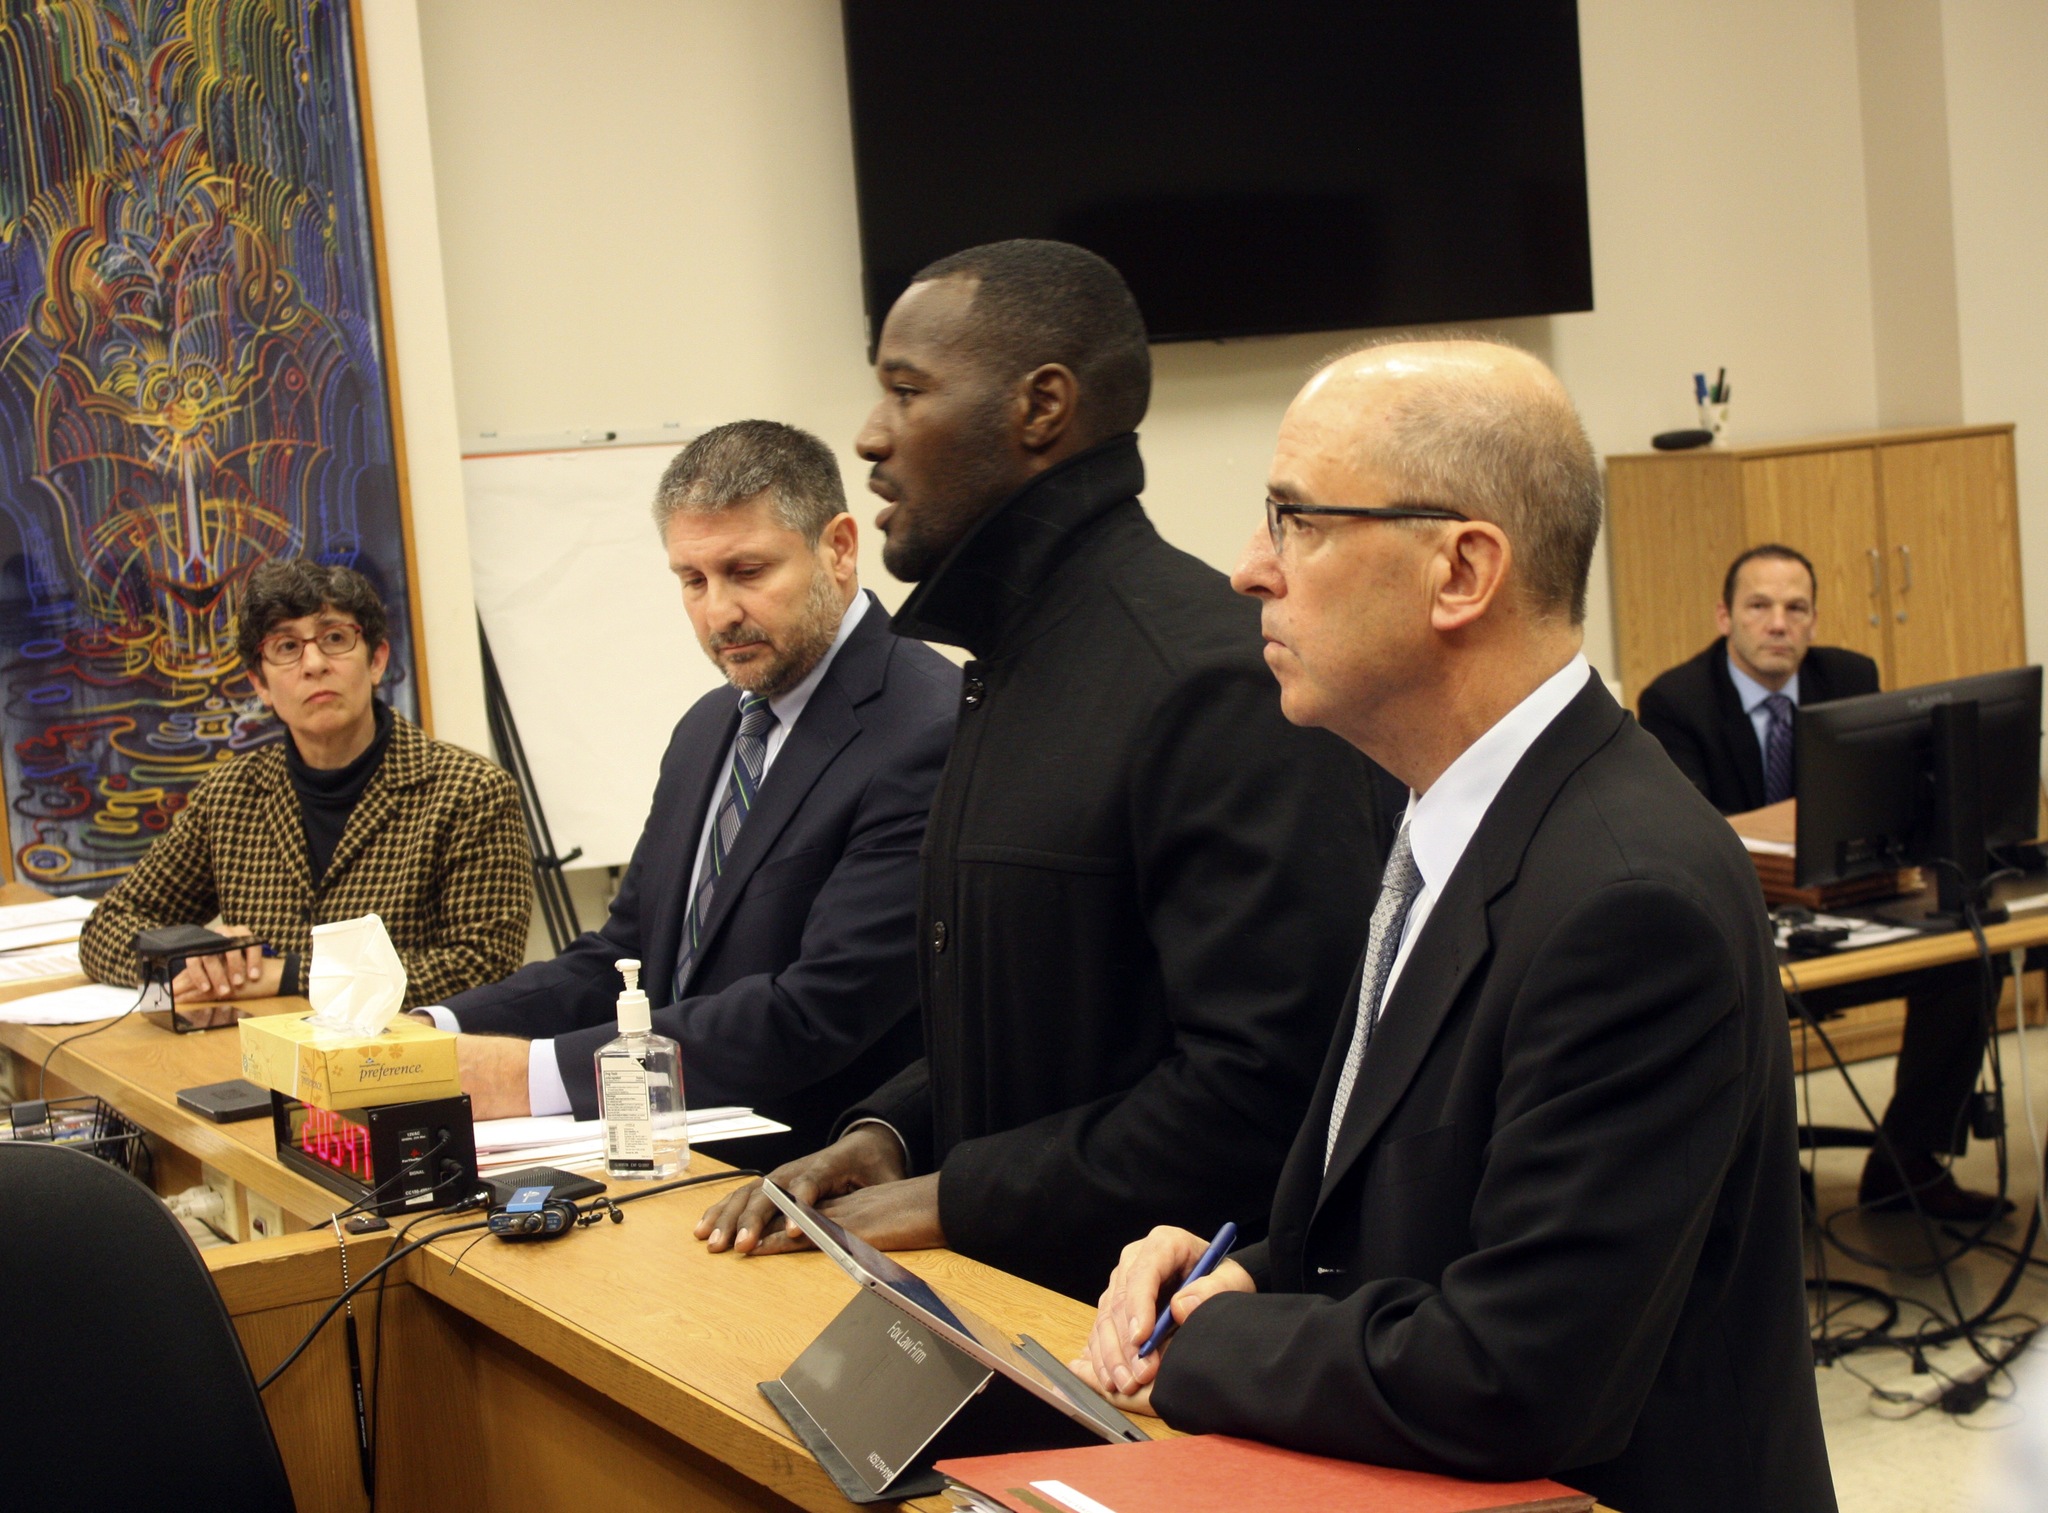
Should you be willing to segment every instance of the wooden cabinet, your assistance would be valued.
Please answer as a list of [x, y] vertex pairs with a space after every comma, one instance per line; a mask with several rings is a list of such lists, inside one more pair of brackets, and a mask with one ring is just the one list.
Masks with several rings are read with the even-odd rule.
[[1715, 637], [1714, 612], [1727, 564], [1749, 546], [1775, 540], [1804, 552], [1816, 565], [1819, 643], [1853, 648], [1877, 660], [1885, 688], [1911, 686], [2019, 664], [2025, 660], [2012, 425], [1885, 432], [1794, 443], [1609, 457], [1608, 521], [1617, 639], [1625, 695], [1631, 703], [1656, 675], [1697, 653]]

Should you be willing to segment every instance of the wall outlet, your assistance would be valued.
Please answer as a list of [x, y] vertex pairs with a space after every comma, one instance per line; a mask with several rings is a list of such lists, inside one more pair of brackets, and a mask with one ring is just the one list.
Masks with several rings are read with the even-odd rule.
[[202, 1181], [207, 1188], [219, 1194], [222, 1200], [222, 1218], [215, 1223], [218, 1231], [233, 1242], [249, 1238], [244, 1217], [241, 1187], [230, 1177], [212, 1166], [201, 1164]]
[[246, 1193], [247, 1223], [247, 1237], [251, 1240], [267, 1239], [287, 1233], [287, 1227], [281, 1207], [273, 1201], [250, 1190]]

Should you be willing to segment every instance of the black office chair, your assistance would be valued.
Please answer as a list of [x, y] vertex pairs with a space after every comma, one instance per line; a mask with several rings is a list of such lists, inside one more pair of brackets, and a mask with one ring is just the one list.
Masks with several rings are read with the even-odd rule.
[[291, 1513], [294, 1501], [261, 1399], [231, 1320], [188, 1234], [155, 1195], [115, 1167], [78, 1151], [45, 1144], [0, 1140], [0, 1435], [12, 1448], [5, 1477], [7, 1504], [24, 1508], [190, 1509]]

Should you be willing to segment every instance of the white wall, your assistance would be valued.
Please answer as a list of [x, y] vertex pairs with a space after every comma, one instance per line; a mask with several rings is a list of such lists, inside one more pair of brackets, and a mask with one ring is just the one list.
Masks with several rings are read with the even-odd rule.
[[[1602, 453], [1645, 451], [1652, 434], [1697, 423], [1691, 375], [1726, 367], [1733, 394], [1729, 439], [1740, 442], [1866, 428], [1875, 423], [1876, 396], [1853, 7], [1848, 0], [1787, 5], [1770, 0], [1644, 5], [1632, 0], [1580, 0], [1596, 311], [1551, 319], [1550, 355]], [[1605, 556], [1596, 565], [1589, 616], [1588, 652], [1610, 679], [1615, 671]]]
[[[420, 14], [460, 419], [464, 434], [709, 423], [756, 413], [807, 426], [844, 449], [850, 491], [864, 476], [849, 441], [867, 406], [850, 149], [837, 5], [828, 0], [612, 0], [580, 8], [572, 27], [552, 0], [437, 0]], [[1734, 433], [1749, 440], [1874, 425], [1876, 394], [1853, 2], [1583, 0], [1581, 14], [1597, 312], [1509, 324], [1509, 333], [1555, 361], [1602, 450], [1643, 450], [1653, 432], [1690, 423], [1692, 372], [1725, 364], [1735, 387]], [[1143, 432], [1151, 480], [1146, 504], [1168, 537], [1227, 569], [1253, 524], [1275, 426], [1305, 367], [1344, 337], [1332, 335], [1158, 348], [1158, 393]], [[1588, 648], [1606, 671], [1613, 666], [1604, 556], [1597, 568]], [[867, 579], [892, 602], [901, 595], [869, 553]]]
[[2035, 0], [1942, 0], [1964, 419], [1972, 423], [2015, 420], [2023, 577], [2030, 659], [2048, 657], [2048, 9]]
[[[851, 148], [837, 6], [826, 0], [610, 0], [579, 8], [572, 26], [555, 0], [438, 0], [421, 11], [461, 429], [470, 445], [484, 429], [510, 435], [591, 428], [641, 430], [675, 420], [691, 431], [753, 415], [807, 427], [840, 448], [850, 494], [868, 500], [850, 442], [871, 401], [861, 309]], [[863, 540], [864, 579], [893, 604], [903, 593], [881, 569], [878, 540]]]
[[1864, 171], [1868, 212], [1879, 425], [1889, 427], [1960, 424], [1963, 412], [1947, 101], [1941, 0], [1856, 0]]
[[427, 105], [415, 0], [369, 0], [364, 6], [364, 70], [369, 90], [394, 349], [393, 353], [410, 500], [432, 731], [437, 736], [483, 753], [490, 753], [470, 579], [470, 564], [433, 164], [428, 145]]

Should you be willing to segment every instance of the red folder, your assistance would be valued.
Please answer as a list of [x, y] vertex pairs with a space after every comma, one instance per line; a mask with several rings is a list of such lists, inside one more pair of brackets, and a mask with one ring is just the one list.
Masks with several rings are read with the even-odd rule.
[[1172, 1439], [939, 1461], [936, 1469], [958, 1483], [1017, 1513], [1092, 1513], [1085, 1502], [1078, 1505], [1034, 1483], [1056, 1482], [1114, 1513], [1290, 1513], [1303, 1508], [1370, 1509], [1377, 1513], [1587, 1513], [1595, 1500], [1552, 1481], [1479, 1482], [1310, 1455], [1227, 1436], [1203, 1435]]

